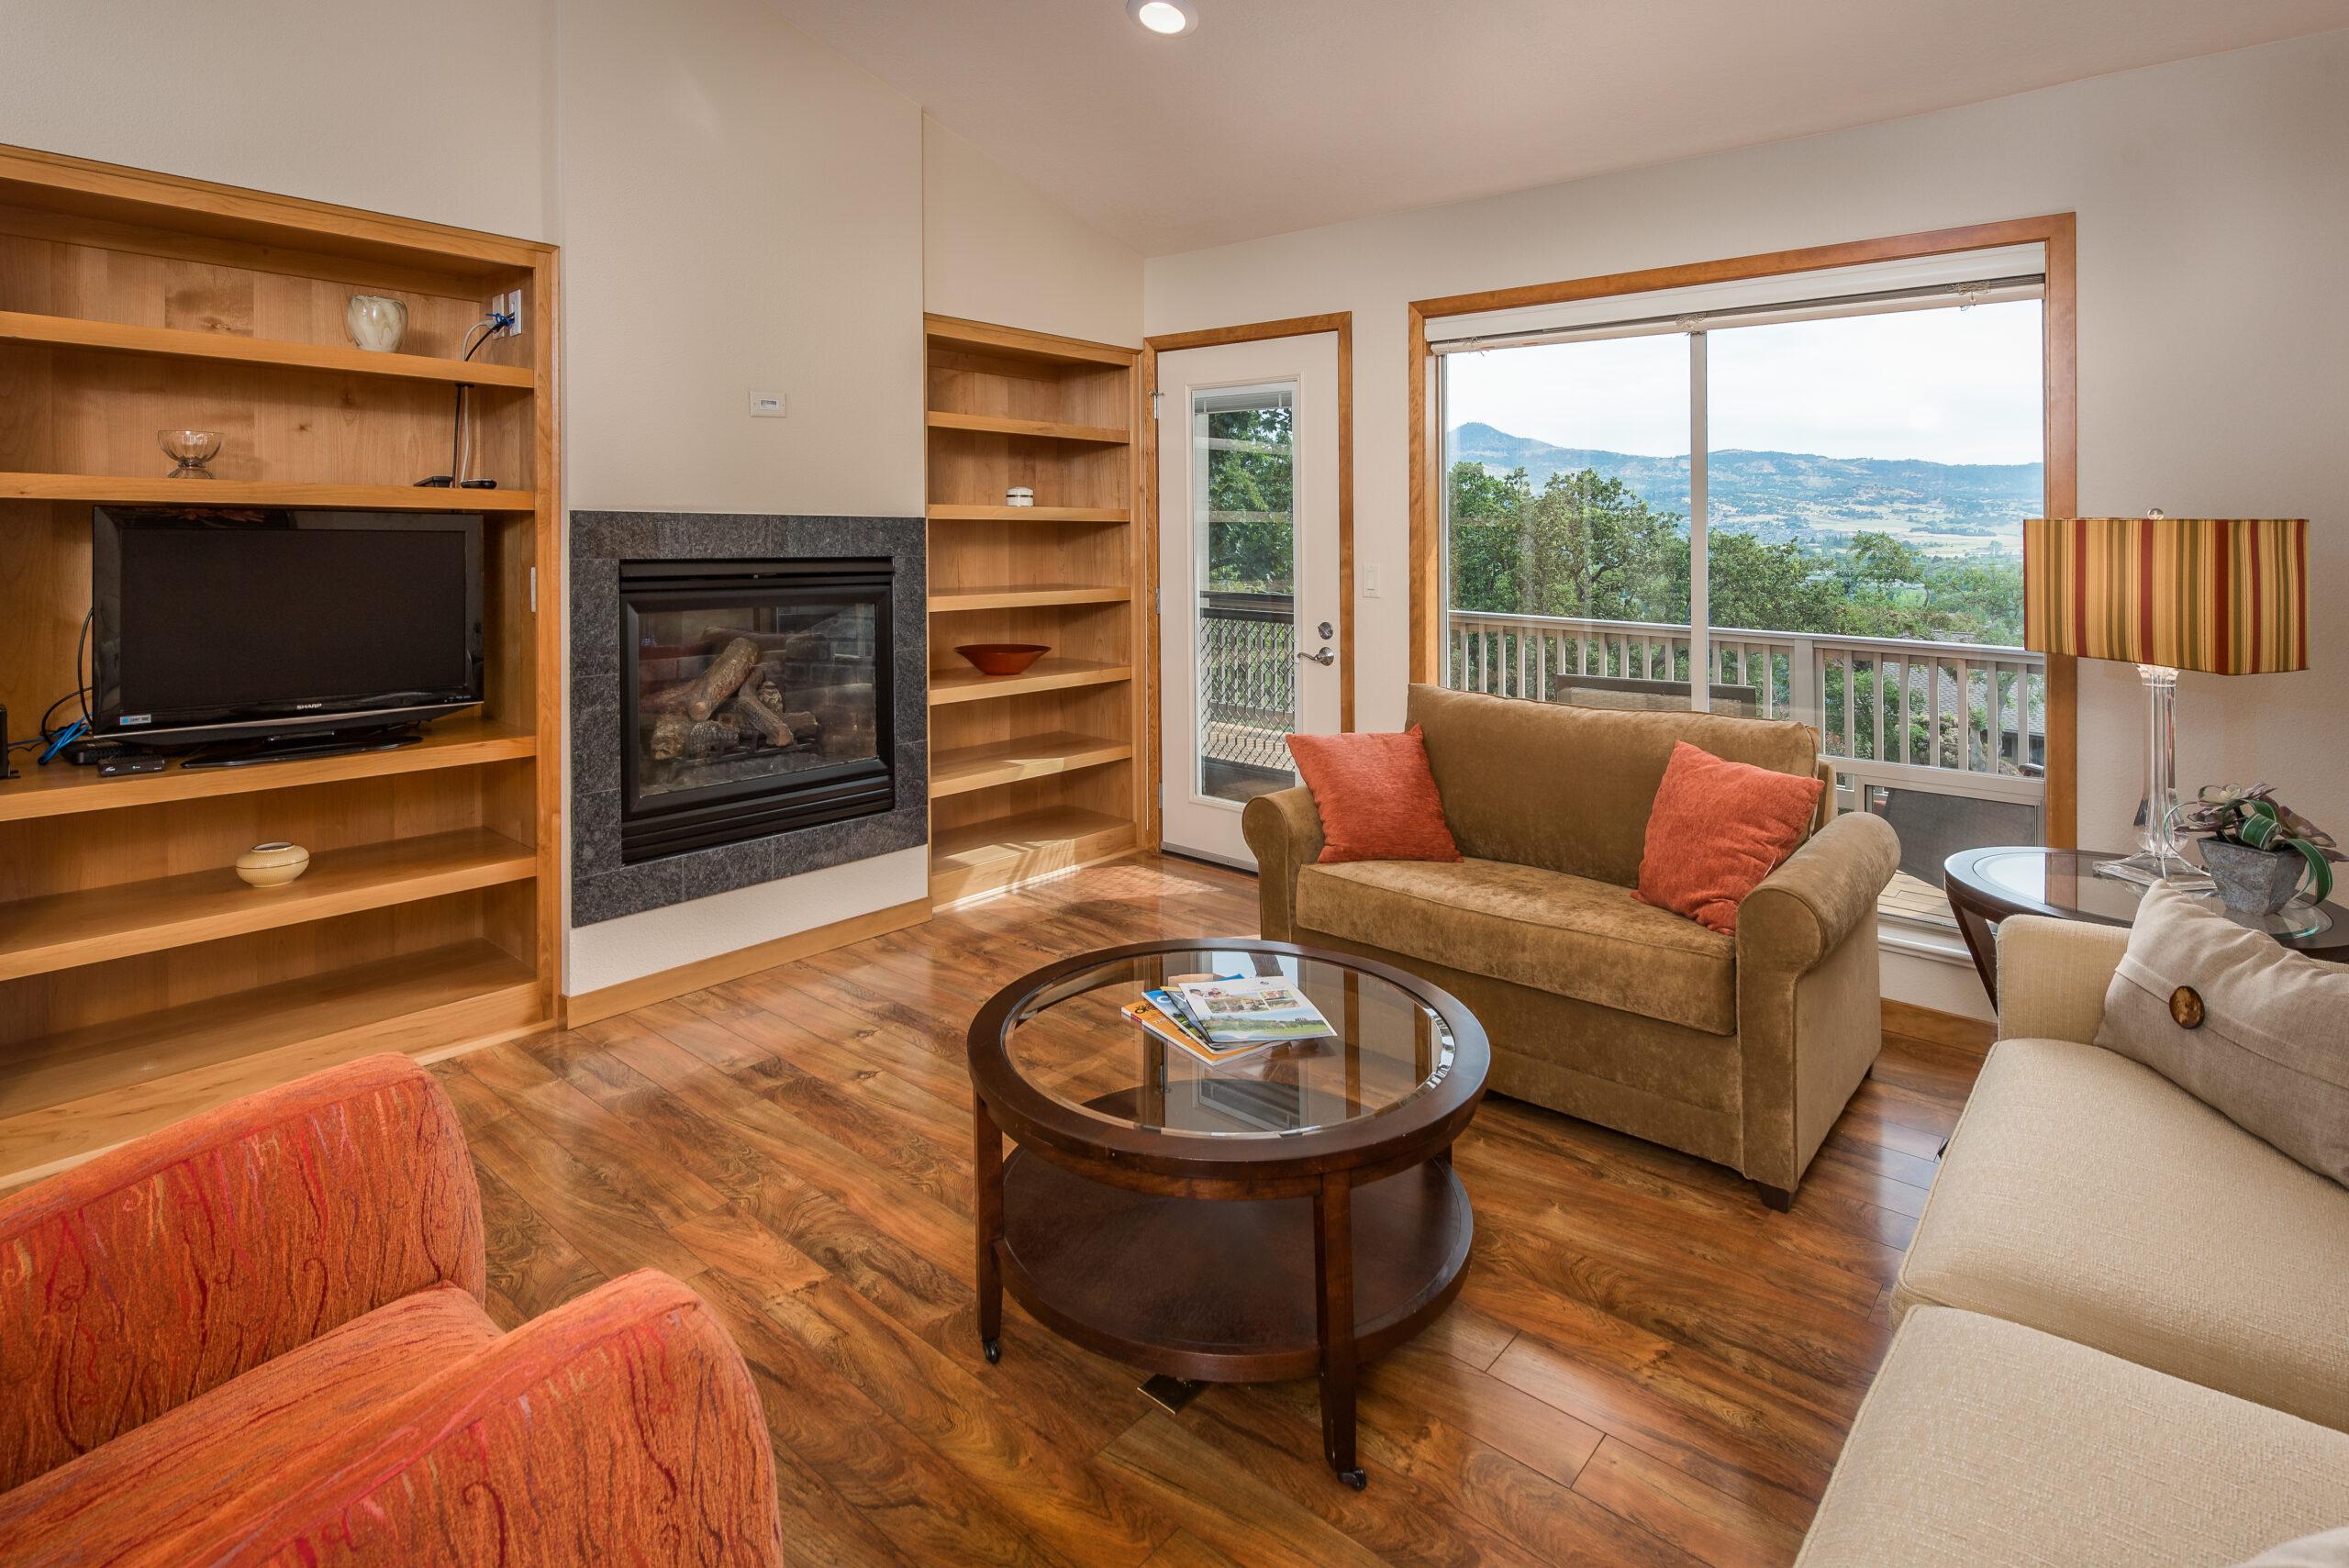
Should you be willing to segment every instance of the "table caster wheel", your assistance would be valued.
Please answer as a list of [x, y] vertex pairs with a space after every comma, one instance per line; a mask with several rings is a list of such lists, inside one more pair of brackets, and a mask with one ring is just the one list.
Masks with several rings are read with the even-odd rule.
[[1366, 1488], [1367, 1476], [1365, 1468], [1358, 1468], [1338, 1472], [1338, 1478], [1349, 1487], [1359, 1492]]
[[999, 1363], [1001, 1357], [1000, 1340], [989, 1338], [983, 1340], [983, 1351], [986, 1362], [991, 1364]]

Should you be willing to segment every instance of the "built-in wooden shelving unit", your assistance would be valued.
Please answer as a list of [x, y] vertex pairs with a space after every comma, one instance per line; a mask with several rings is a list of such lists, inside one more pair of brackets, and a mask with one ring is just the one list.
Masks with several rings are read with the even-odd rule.
[[529, 365], [495, 363], [398, 352], [376, 352], [342, 345], [292, 342], [225, 335], [220, 332], [132, 325], [0, 309], [0, 343], [15, 342], [365, 375], [434, 381], [452, 384], [530, 388], [536, 373]]
[[[553, 345], [559, 304], [552, 247], [28, 151], [0, 148], [0, 396], [17, 417], [0, 417], [0, 698], [20, 740], [52, 700], [74, 691], [83, 618], [89, 606], [92, 504], [195, 503], [483, 513], [487, 702], [402, 749], [261, 766], [104, 778], [61, 762], [0, 783], [0, 1187], [50, 1170], [210, 1105], [351, 1057], [389, 1048], [431, 1057], [551, 1024], [559, 964], [560, 567]], [[353, 293], [389, 295], [409, 306], [402, 352], [367, 353], [347, 342], [343, 311]], [[498, 481], [494, 491], [416, 488], [417, 478], [447, 471], [454, 388], [471, 387], [475, 474]], [[154, 432], [166, 428], [218, 428], [228, 438], [209, 481], [171, 480]], [[231, 869], [239, 851], [273, 838], [311, 850], [307, 874], [281, 889], [249, 888]], [[460, 361], [460, 344], [493, 295], [520, 289], [526, 330]]]
[[[299, 482], [215, 480], [205, 484], [202, 499], [208, 505], [357, 508], [372, 510], [529, 513], [537, 509], [538, 498], [532, 492], [511, 490], [481, 491], [399, 485]], [[156, 477], [46, 473], [0, 473], [0, 500], [39, 500], [134, 504], [182, 504], [190, 500], [190, 482]]]
[[[933, 902], [946, 904], [1132, 850], [1144, 817], [1141, 757], [1147, 755], [1145, 688], [1137, 681], [1143, 557], [1136, 517], [1136, 350], [933, 316], [928, 324], [929, 546]], [[1018, 676], [982, 676], [952, 650], [977, 641], [1045, 643], [1052, 651]], [[1020, 508], [1005, 503], [1009, 487], [1030, 487], [1036, 505]]]

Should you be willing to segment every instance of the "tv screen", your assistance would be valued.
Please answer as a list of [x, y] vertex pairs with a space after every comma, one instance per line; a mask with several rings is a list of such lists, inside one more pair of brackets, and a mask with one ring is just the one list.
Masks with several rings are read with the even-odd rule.
[[483, 695], [481, 520], [477, 516], [280, 510], [97, 507], [94, 515], [95, 728], [103, 734], [193, 740], [386, 724], [480, 701]]

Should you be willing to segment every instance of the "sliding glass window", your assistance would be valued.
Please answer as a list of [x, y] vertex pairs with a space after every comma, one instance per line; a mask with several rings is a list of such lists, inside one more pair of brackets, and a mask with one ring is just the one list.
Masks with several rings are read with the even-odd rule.
[[1723, 304], [1716, 291], [1579, 302], [1559, 324], [1479, 320], [1455, 338], [1434, 321], [1445, 448], [1446, 681], [1452, 685], [1527, 699], [1619, 708], [1688, 708], [1811, 723], [1838, 766], [1844, 807], [1880, 811], [1902, 832], [1903, 874], [1887, 911], [1944, 922], [1939, 862], [1960, 847], [2039, 840], [2044, 750], [2044, 662], [2021, 643], [2021, 521], [2045, 506], [2042, 279], [1999, 251], [1969, 278], [1945, 257], [1927, 284], [1883, 274], [1777, 280]]

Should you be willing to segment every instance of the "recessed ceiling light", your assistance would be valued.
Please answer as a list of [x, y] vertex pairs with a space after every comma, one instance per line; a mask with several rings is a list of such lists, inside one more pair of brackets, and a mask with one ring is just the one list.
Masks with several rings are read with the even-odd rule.
[[1152, 33], [1170, 37], [1186, 34], [1195, 29], [1198, 21], [1197, 6], [1190, 0], [1126, 0], [1130, 17]]

